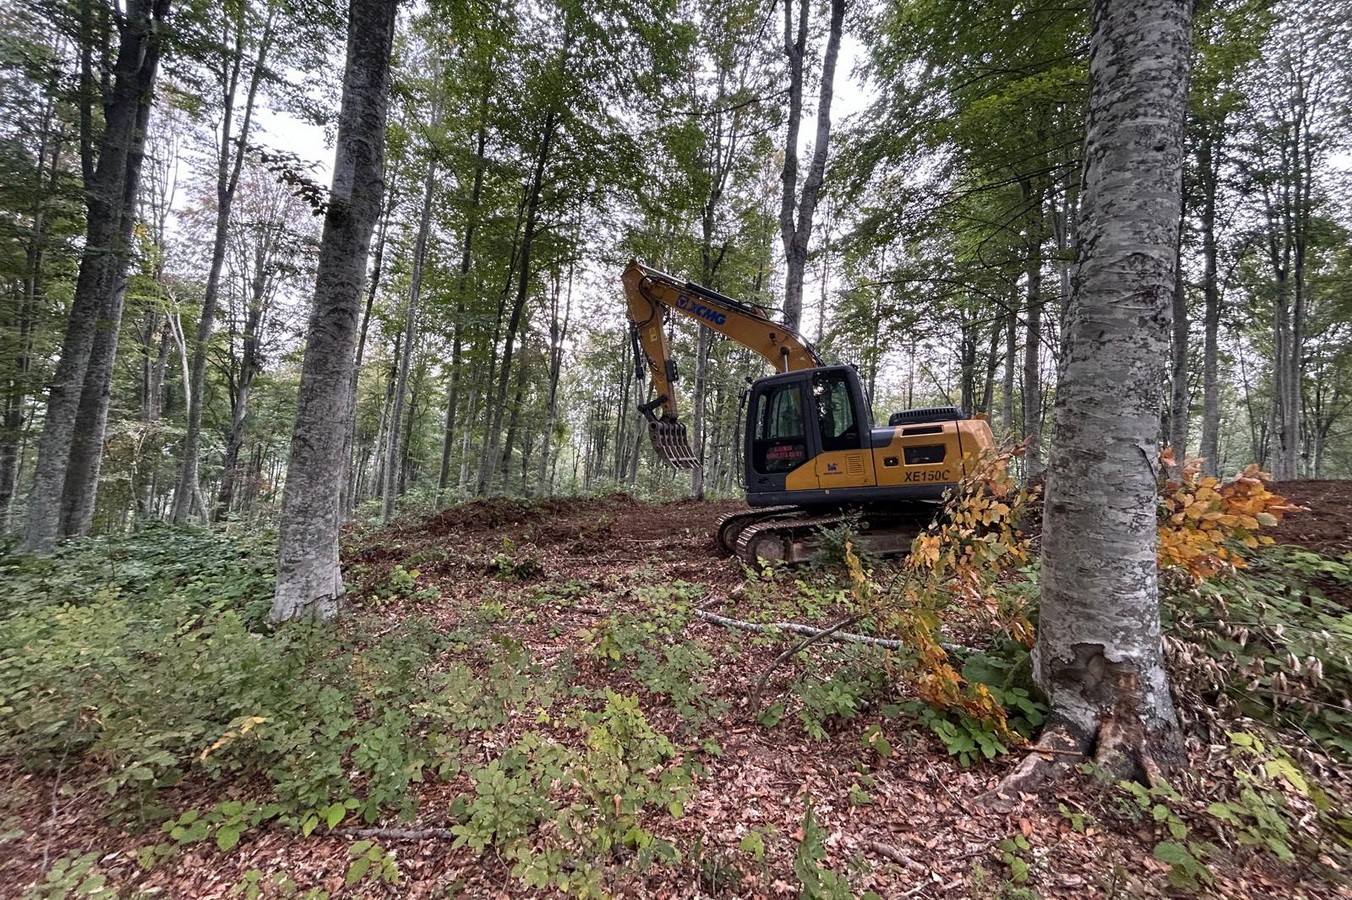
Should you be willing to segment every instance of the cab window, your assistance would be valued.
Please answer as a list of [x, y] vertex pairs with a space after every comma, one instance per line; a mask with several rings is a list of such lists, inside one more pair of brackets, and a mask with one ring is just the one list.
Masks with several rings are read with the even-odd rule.
[[857, 449], [861, 446], [860, 433], [848, 384], [843, 374], [814, 375], [812, 386], [813, 399], [823, 451]]
[[757, 414], [753, 448], [753, 466], [759, 473], [770, 474], [788, 472], [804, 462], [807, 457], [804, 421], [800, 383], [790, 383], [772, 387], [763, 394]]

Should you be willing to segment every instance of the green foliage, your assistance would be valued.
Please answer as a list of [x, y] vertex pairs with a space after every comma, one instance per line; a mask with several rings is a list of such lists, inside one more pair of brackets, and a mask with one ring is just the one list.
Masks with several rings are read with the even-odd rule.
[[1279, 746], [1267, 744], [1254, 734], [1234, 732], [1229, 734], [1236, 790], [1232, 796], [1213, 801], [1206, 808], [1207, 813], [1226, 826], [1240, 845], [1266, 850], [1284, 863], [1296, 862], [1306, 812], [1293, 808], [1292, 800], [1308, 801], [1318, 826], [1346, 846], [1352, 846], [1352, 832], [1346, 825], [1345, 813], [1336, 809], [1327, 794], [1308, 779], [1292, 757]]
[[1001, 636], [988, 651], [967, 653], [963, 659], [962, 678], [970, 684], [983, 686], [1004, 711], [1007, 731], [1003, 731], [987, 718], [974, 717], [961, 709], [942, 709], [917, 701], [908, 702], [902, 706], [939, 738], [949, 753], [964, 767], [1010, 753], [1013, 748], [1007, 734], [1030, 740], [1041, 727], [1048, 712], [1048, 706], [1032, 693], [1028, 649], [1018, 642]]
[[101, 853], [72, 851], [54, 861], [42, 881], [24, 894], [24, 900], [64, 900], [76, 897], [91, 900], [115, 900], [120, 894], [96, 868]]
[[1030, 871], [1030, 864], [1026, 856], [1031, 852], [1031, 845], [1026, 837], [1019, 833], [1000, 841], [997, 848], [1001, 855], [1001, 861], [1010, 869], [1010, 880], [1016, 885], [1022, 885], [1027, 883]]
[[517, 548], [509, 538], [504, 537], [501, 550], [491, 559], [490, 566], [495, 574], [502, 578], [518, 581], [528, 581], [543, 574], [543, 567], [539, 559], [524, 548]]
[[723, 715], [727, 708], [726, 703], [711, 696], [699, 679], [714, 669], [713, 657], [701, 644], [689, 641], [684, 632], [698, 587], [684, 582], [640, 586], [633, 591], [635, 603], [610, 615], [602, 627], [582, 633], [583, 638], [591, 647], [590, 652], [617, 670], [631, 665], [634, 679], [652, 694], [668, 697], [679, 714], [694, 727], [699, 727], [711, 717]]
[[861, 548], [858, 541], [859, 529], [859, 520], [857, 514], [832, 527], [820, 527], [815, 530], [818, 547], [811, 558], [811, 566], [816, 569], [842, 573], [847, 570], [847, 551], [854, 554], [860, 565], [867, 569], [874, 569], [881, 561], [879, 557]]
[[[762, 570], [747, 570], [744, 586], [748, 618], [753, 621], [793, 620], [810, 622], [823, 621], [836, 607], [850, 607], [849, 589], [835, 577], [835, 570], [825, 569], [809, 577], [795, 576], [792, 570], [768, 567]], [[841, 554], [843, 568], [844, 551], [842, 547]]]
[[794, 857], [793, 870], [800, 884], [800, 897], [804, 900], [852, 900], [854, 895], [846, 878], [822, 865], [827, 857], [825, 842], [827, 833], [817, 821], [810, 802], [806, 806], [802, 827], [803, 834]]
[[918, 717], [919, 721], [933, 732], [941, 741], [950, 755], [955, 757], [962, 767], [967, 768], [982, 760], [991, 760], [1010, 752], [1010, 747], [1005, 743], [995, 727], [988, 721], [972, 717], [959, 710], [940, 710], [917, 701], [903, 705]]
[[675, 848], [640, 825], [640, 818], [654, 808], [679, 817], [692, 788], [689, 767], [669, 765], [678, 754], [675, 746], [647, 722], [634, 698], [607, 692], [604, 708], [560, 724], [577, 730], [582, 742], [578, 750], [531, 731], [499, 757], [473, 772], [474, 795], [458, 798], [453, 805], [455, 844], [480, 851], [493, 847], [513, 864], [512, 873], [531, 887], [553, 887], [585, 897], [602, 893], [603, 861], [613, 861], [614, 852], [630, 852], [640, 867], [654, 860], [673, 861], [677, 856]]
[[1272, 546], [1251, 554], [1248, 568], [1217, 581], [1169, 595], [1165, 606], [1171, 632], [1198, 649], [1181, 653], [1183, 681], [1208, 698], [1216, 697], [1240, 715], [1299, 730], [1335, 757], [1352, 760], [1352, 713], [1342, 703], [1352, 692], [1352, 613], [1327, 596], [1325, 591], [1352, 589], [1352, 558], [1336, 559], [1294, 548]]
[[81, 539], [63, 543], [48, 557], [13, 553], [0, 557], [0, 591], [6, 598], [6, 614], [25, 608], [55, 604], [75, 607], [122, 598], [146, 608], [171, 598], [188, 611], [202, 613], [214, 610], [234, 610], [251, 631], [260, 628], [271, 604], [275, 563], [275, 536], [265, 531], [230, 538], [195, 527], [176, 526], [150, 521], [132, 534]]
[[379, 603], [404, 598], [416, 600], [428, 600], [435, 599], [439, 593], [435, 587], [416, 589], [417, 579], [421, 573], [417, 568], [407, 569], [401, 564], [396, 564], [385, 577], [382, 584], [373, 593], [373, 602]]
[[1133, 781], [1118, 781], [1121, 792], [1119, 807], [1131, 820], [1154, 822], [1158, 839], [1153, 850], [1153, 857], [1170, 865], [1169, 880], [1173, 886], [1194, 891], [1214, 881], [1214, 876], [1203, 860], [1211, 849], [1208, 845], [1189, 839], [1189, 828], [1176, 809], [1184, 799], [1176, 790], [1166, 783], [1159, 783], [1148, 787]]
[[[356, 626], [344, 634], [308, 626], [290, 626], [265, 639], [249, 631], [238, 607], [252, 603], [250, 592], [224, 592], [226, 601], [208, 601], [235, 552], [233, 542], [189, 530], [150, 529], [143, 549], [130, 539], [100, 582], [88, 569], [88, 553], [67, 553], [54, 563], [23, 558], [6, 560], [6, 577], [23, 582], [18, 573], [37, 566], [41, 580], [16, 586], [25, 601], [6, 610], [0, 641], [0, 753], [45, 771], [81, 758], [101, 776], [104, 789], [124, 809], [155, 821], [167, 815], [157, 799], [163, 789], [190, 777], [258, 777], [271, 788], [273, 801], [262, 811], [227, 804], [190, 819], [172, 818], [174, 843], [214, 836], [220, 849], [231, 849], [246, 829], [273, 817], [308, 834], [322, 824], [332, 827], [351, 814], [369, 822], [387, 811], [410, 816], [416, 809], [416, 785], [429, 769], [445, 778], [458, 772], [465, 732], [497, 727], [511, 714], [550, 706], [556, 683], [510, 642], [488, 643], [481, 678], [465, 662], [441, 660], [450, 645], [446, 638], [415, 620], [369, 641]], [[145, 567], [181, 539], [193, 541], [207, 574], [199, 577], [182, 561], [168, 567], [175, 577], [151, 578]], [[85, 574], [77, 602], [62, 602], [58, 592], [73, 590], [75, 569]], [[566, 663], [556, 674], [570, 678]]]
[[367, 882], [374, 884], [398, 884], [401, 876], [393, 851], [387, 851], [374, 841], [362, 840], [355, 843], [348, 851], [349, 864], [344, 879], [345, 886], [351, 887]]
[[857, 660], [842, 666], [824, 679], [807, 677], [796, 682], [792, 691], [801, 703], [799, 717], [805, 731], [812, 739], [823, 740], [828, 737], [828, 729], [852, 720], [865, 710], [873, 699], [881, 695], [888, 687], [889, 681], [881, 666], [870, 664], [866, 656], [859, 656]]
[[656, 648], [644, 648], [639, 651], [639, 663], [634, 673], [637, 680], [648, 690], [654, 694], [668, 697], [679, 714], [697, 728], [710, 718], [722, 715], [727, 709], [727, 703], [709, 695], [706, 687], [696, 679], [709, 673], [716, 667], [713, 658], [701, 644], [689, 642], [679, 642]]
[[231, 888], [229, 896], [240, 897], [244, 900], [259, 900], [264, 897], [297, 898], [301, 900], [329, 900], [330, 896], [329, 892], [320, 888], [312, 888], [302, 893], [294, 880], [284, 870], [267, 875], [255, 868], [245, 872], [240, 881]]

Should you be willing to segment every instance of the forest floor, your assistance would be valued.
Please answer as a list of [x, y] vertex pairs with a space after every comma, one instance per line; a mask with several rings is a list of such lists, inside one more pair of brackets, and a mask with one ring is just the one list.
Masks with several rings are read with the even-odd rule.
[[[896, 711], [905, 694], [866, 692], [842, 674], [860, 661], [850, 649], [822, 643], [772, 672], [759, 713], [747, 696], [785, 644], [781, 637], [725, 628], [692, 614], [699, 609], [754, 622], [790, 619], [823, 626], [839, 615], [838, 590], [816, 569], [760, 577], [717, 552], [711, 527], [735, 502], [652, 504], [621, 496], [531, 502], [490, 499], [350, 536], [344, 549], [355, 617], [387, 634], [416, 619], [460, 640], [522, 651], [535, 675], [557, 679], [568, 695], [549, 708], [510, 707], [504, 721], [467, 736], [471, 756], [486, 764], [534, 734], [584, 744], [567, 711], [594, 709], [608, 696], [637, 697], [642, 717], [675, 748], [663, 766], [685, 765], [693, 783], [670, 790], [678, 805], [643, 794], [635, 815], [644, 832], [680, 853], [639, 869], [629, 848], [614, 847], [615, 869], [599, 881], [614, 896], [664, 897], [845, 896], [871, 891], [882, 898], [1170, 896], [1172, 860], [1158, 859], [1164, 829], [1185, 804], [1154, 796], [1141, 809], [1119, 788], [1075, 771], [1008, 814], [977, 802], [1021, 758], [1017, 752], [963, 767], [929, 728]], [[13, 825], [8, 841], [0, 833], [0, 896], [17, 895], [64, 852], [98, 849], [100, 868], [125, 896], [292, 896], [313, 886], [337, 896], [466, 897], [556, 896], [553, 889], [531, 888], [510, 874], [514, 859], [498, 847], [455, 846], [447, 830], [465, 821], [464, 799], [477, 791], [471, 768], [414, 786], [420, 795], [414, 820], [380, 819], [373, 834], [257, 828], [228, 853], [200, 844], [148, 872], [134, 861], [157, 838], [110, 824], [98, 798], [51, 775], [26, 773], [13, 760], [0, 771], [0, 832]], [[1222, 846], [1198, 889], [1210, 897], [1350, 897], [1344, 856], [1303, 842], [1290, 863], [1214, 833], [1204, 838]], [[1278, 489], [1311, 509], [1274, 529], [1276, 539], [1336, 557], [1352, 551], [1352, 483], [1348, 482], [1292, 482]], [[1211, 738], [1191, 736], [1186, 777], [1195, 794], [1236, 778], [1226, 729], [1247, 730], [1249, 723], [1212, 720]], [[348, 887], [355, 839], [370, 835], [397, 860], [398, 883], [365, 878]], [[205, 782], [178, 800], [248, 796], [251, 787]], [[1347, 810], [1346, 772], [1328, 764], [1324, 789]], [[466, 654], [491, 679], [487, 653]]]

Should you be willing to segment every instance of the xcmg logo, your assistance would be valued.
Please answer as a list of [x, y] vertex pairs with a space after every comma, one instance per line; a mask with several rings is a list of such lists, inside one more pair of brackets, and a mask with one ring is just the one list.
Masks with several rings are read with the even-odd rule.
[[688, 296], [683, 294], [677, 296], [677, 307], [695, 316], [706, 320], [716, 325], [724, 325], [726, 321], [726, 314], [693, 300]]

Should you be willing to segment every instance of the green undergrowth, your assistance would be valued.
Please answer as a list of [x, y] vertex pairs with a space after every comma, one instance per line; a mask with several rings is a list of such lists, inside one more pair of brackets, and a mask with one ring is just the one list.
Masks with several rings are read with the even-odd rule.
[[1177, 648], [1180, 681], [1226, 713], [1259, 720], [1302, 736], [1328, 755], [1343, 762], [1352, 762], [1352, 647], [1352, 557], [1334, 558], [1293, 547], [1273, 547], [1251, 552], [1250, 567], [1169, 595], [1165, 605], [1167, 633], [1181, 641]]
[[[104, 815], [145, 839], [136, 860], [144, 870], [169, 863], [182, 848], [203, 843], [229, 853], [256, 829], [281, 826], [305, 835], [346, 825], [411, 819], [420, 812], [420, 784], [434, 779], [452, 782], [465, 789], [450, 811], [458, 845], [507, 857], [523, 882], [596, 896], [621, 873], [680, 856], [652, 824], [679, 814], [694, 790], [695, 758], [649, 722], [635, 697], [579, 686], [567, 652], [543, 669], [522, 646], [481, 619], [447, 634], [420, 618], [391, 623], [355, 610], [339, 629], [302, 625], [263, 630], [272, 554], [264, 542], [240, 542], [199, 530], [155, 527], [130, 538], [74, 543], [50, 559], [10, 556], [0, 562], [0, 580], [12, 600], [0, 609], [0, 758], [58, 781], [92, 779], [105, 795]], [[349, 864], [360, 880], [397, 881], [397, 863], [369, 841]], [[64, 859], [47, 873], [61, 883], [93, 884], [102, 877], [82, 856]], [[671, 658], [674, 644], [665, 648], [653, 681], [694, 673], [702, 663]], [[274, 876], [256, 871], [239, 895], [258, 895]], [[679, 704], [700, 705], [678, 678], [666, 689]], [[484, 755], [481, 735], [512, 734], [506, 747]], [[416, 590], [417, 574], [411, 569], [388, 586], [401, 594]], [[667, 608], [678, 597], [651, 597], [653, 608]]]
[[710, 682], [718, 667], [709, 649], [699, 642], [690, 640], [686, 631], [694, 604], [703, 594], [702, 586], [682, 581], [665, 583], [641, 583], [624, 592], [611, 613], [597, 626], [583, 632], [581, 636], [591, 655], [612, 670], [629, 676], [651, 695], [666, 699], [681, 717], [688, 732], [696, 734], [711, 720], [719, 718], [728, 711], [728, 703], [714, 695]]

